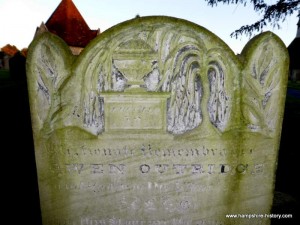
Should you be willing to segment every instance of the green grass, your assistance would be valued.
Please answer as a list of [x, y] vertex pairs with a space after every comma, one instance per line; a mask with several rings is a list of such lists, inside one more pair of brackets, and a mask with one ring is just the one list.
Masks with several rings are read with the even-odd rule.
[[292, 96], [287, 95], [286, 99], [286, 103], [295, 104], [300, 104], [300, 99]]
[[7, 88], [11, 87], [15, 85], [15, 82], [10, 78], [10, 74], [8, 70], [6, 70], [0, 69], [0, 89]]
[[289, 79], [288, 84], [288, 88], [290, 88], [300, 90], [300, 81], [290, 81]]
[[8, 79], [10, 77], [9, 70], [0, 69], [0, 79]]

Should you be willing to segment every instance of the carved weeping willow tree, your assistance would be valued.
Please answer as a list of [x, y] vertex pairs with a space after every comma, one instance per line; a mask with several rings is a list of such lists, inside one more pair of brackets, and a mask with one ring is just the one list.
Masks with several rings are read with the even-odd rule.
[[[146, 54], [151, 54], [152, 58], [147, 64], [143, 62], [146, 67], [151, 69], [148, 73], [142, 74], [141, 87], [150, 92], [171, 92], [170, 99], [168, 103], [167, 131], [174, 134], [181, 134], [196, 128], [203, 122], [203, 116], [207, 115], [211, 124], [221, 132], [231, 128], [230, 119], [232, 112], [238, 110], [240, 102], [233, 97], [239, 93], [239, 81], [241, 72], [243, 79], [241, 89], [243, 93], [241, 102], [243, 119], [249, 130], [266, 134], [271, 134], [276, 126], [279, 114], [276, 107], [276, 98], [283, 93], [278, 85], [282, 82], [286, 62], [278, 59], [276, 53], [281, 48], [273, 34], [266, 33], [262, 35], [263, 41], [253, 48], [251, 42], [241, 55], [251, 54], [244, 63], [244, 69], [240, 69], [239, 61], [230, 53], [223, 51], [221, 47], [209, 49], [207, 45], [197, 33], [184, 30], [180, 33], [173, 31], [173, 26], [160, 24], [156, 29], [141, 32], [136, 29], [129, 28], [109, 39], [105, 37], [100, 39], [93, 49], [87, 48], [73, 65], [73, 59], [64, 43], [57, 37], [47, 33], [38, 38], [33, 44], [31, 56], [36, 61], [28, 67], [29, 74], [39, 74], [34, 77], [30, 77], [38, 90], [36, 97], [33, 101], [38, 113], [37, 127], [44, 128], [50, 131], [59, 126], [78, 126], [94, 134], [101, 134], [104, 130], [104, 103], [101, 96], [101, 92], [125, 92], [129, 86], [129, 79], [116, 62], [118, 56], [114, 52], [123, 51], [123, 55], [130, 55], [136, 60], [143, 61], [142, 57]], [[209, 95], [207, 102], [202, 103], [204, 93]], [[75, 83], [81, 83], [80, 89], [73, 89]], [[208, 87], [203, 86], [204, 81], [209, 83]], [[128, 68], [132, 62], [127, 60]], [[280, 64], [280, 69], [274, 68]], [[110, 48], [105, 47], [109, 42]], [[83, 75], [81, 71], [86, 71]], [[135, 47], [134, 43], [138, 43]]]

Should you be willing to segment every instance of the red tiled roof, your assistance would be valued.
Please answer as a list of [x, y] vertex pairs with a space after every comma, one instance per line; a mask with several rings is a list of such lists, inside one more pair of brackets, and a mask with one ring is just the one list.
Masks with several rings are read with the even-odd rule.
[[99, 30], [91, 30], [78, 10], [72, 0], [62, 0], [61, 2], [45, 24], [48, 30], [62, 38], [69, 46], [81, 47], [85, 47], [90, 41], [98, 35]]
[[20, 51], [16, 48], [16, 46], [8, 44], [4, 46], [1, 48], [1, 51], [10, 56], [13, 56], [16, 52]]

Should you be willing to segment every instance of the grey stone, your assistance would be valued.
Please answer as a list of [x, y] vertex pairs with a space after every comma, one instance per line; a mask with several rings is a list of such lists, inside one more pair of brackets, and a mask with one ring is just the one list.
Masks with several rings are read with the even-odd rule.
[[[42, 215], [44, 225], [70, 224], [75, 225], [133, 225], [161, 224], [165, 225], [244, 224], [270, 224], [269, 216], [272, 205], [276, 166], [287, 83], [288, 53], [282, 41], [270, 31], [252, 38], [238, 58], [223, 41], [204, 28], [184, 20], [166, 17], [140, 17], [120, 24], [104, 32], [90, 43], [78, 57], [74, 57], [65, 43], [55, 35], [48, 33], [41, 34], [30, 45], [27, 62], [27, 73]], [[236, 219], [225, 215], [237, 215]]]

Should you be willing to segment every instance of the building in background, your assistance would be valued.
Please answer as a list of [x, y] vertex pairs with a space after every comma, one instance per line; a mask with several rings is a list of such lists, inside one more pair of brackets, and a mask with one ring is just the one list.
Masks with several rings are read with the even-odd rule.
[[58, 6], [47, 21], [46, 23], [42, 23], [36, 30], [35, 37], [40, 34], [47, 31], [52, 33], [58, 36], [64, 40], [69, 46], [71, 50], [74, 55], [79, 55], [83, 48], [93, 39], [100, 34], [100, 29], [96, 30], [91, 30], [75, 5], [71, 0], [62, 0]]
[[294, 39], [288, 47], [288, 50], [290, 58], [290, 80], [295, 81], [299, 81], [300, 79], [300, 10], [298, 15], [299, 19], [299, 20], [297, 24], [297, 31], [295, 39]]
[[9, 61], [19, 50], [13, 45], [7, 44], [1, 48], [0, 55], [0, 69], [9, 70]]

